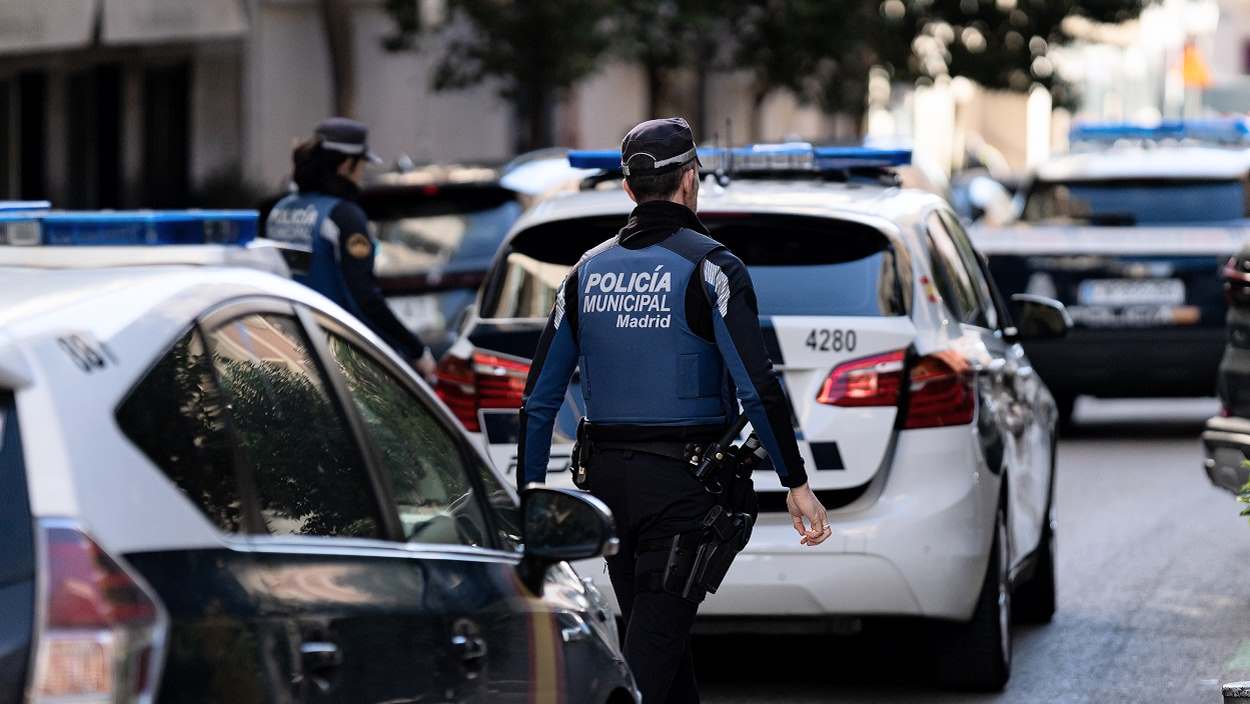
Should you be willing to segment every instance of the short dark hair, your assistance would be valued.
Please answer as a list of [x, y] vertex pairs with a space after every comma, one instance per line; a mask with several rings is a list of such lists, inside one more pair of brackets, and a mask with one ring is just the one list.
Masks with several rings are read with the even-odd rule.
[[690, 169], [694, 168], [693, 162], [680, 168], [657, 174], [648, 173], [632, 174], [626, 177], [626, 181], [638, 202], [670, 199], [679, 189], [683, 175]]

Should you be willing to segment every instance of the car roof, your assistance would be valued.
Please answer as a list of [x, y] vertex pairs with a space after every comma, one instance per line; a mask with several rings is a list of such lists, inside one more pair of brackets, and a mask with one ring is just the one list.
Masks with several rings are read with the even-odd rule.
[[1036, 169], [1036, 179], [1041, 181], [1100, 180], [1146, 178], [1244, 178], [1250, 170], [1250, 150], [1197, 146], [1133, 146], [1069, 154], [1043, 163]]
[[[278, 276], [245, 268], [162, 265], [148, 266], [53, 270], [18, 267], [0, 267], [0, 349], [22, 340], [73, 331], [89, 333], [100, 340], [107, 340], [137, 320], [147, 318], [146, 323], [164, 323], [172, 337], [213, 302], [236, 296], [272, 295], [326, 307], [326, 301], [316, 302], [310, 299], [319, 298], [305, 287]], [[184, 315], [171, 315], [170, 303], [185, 306]], [[5, 375], [0, 361], [0, 379]]]
[[[722, 186], [707, 178], [699, 191], [699, 213], [767, 213], [812, 216], [856, 221], [880, 228], [901, 229], [913, 223], [926, 209], [944, 204], [943, 199], [924, 191], [867, 183], [839, 183], [824, 181], [739, 179]], [[626, 216], [635, 205], [620, 188], [599, 189], [557, 194], [541, 202], [525, 214], [514, 226], [509, 240], [519, 232], [540, 224], [587, 217], [610, 216]]]

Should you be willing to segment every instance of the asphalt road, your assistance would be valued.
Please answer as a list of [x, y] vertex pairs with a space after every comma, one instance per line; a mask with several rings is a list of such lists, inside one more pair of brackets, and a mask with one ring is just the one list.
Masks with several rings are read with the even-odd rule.
[[709, 637], [696, 640], [696, 659], [706, 703], [723, 704], [742, 702], [1191, 702], [1219, 704], [1221, 682], [1250, 679], [1250, 526], [1229, 494], [1211, 487], [1201, 469], [1200, 422], [1218, 408], [1212, 400], [1082, 402], [1077, 409], [1078, 426], [1060, 445], [1058, 473], [1058, 550], [1059, 610], [1051, 625], [1016, 627], [1014, 672], [1006, 691], [995, 696], [946, 693], [933, 686], [915, 623], [866, 624], [862, 635], [838, 637]]

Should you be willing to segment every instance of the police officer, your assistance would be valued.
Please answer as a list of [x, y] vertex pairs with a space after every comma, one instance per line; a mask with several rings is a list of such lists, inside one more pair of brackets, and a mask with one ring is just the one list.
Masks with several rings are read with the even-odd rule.
[[691, 474], [684, 453], [693, 445], [721, 437], [741, 403], [789, 493], [786, 502], [801, 545], [818, 545], [830, 534], [825, 510], [809, 487], [791, 422], [791, 409], [765, 350], [752, 283], [743, 262], [713, 239], [695, 214], [699, 189], [698, 164], [692, 130], [681, 117], [641, 122], [624, 137], [621, 150], [625, 192], [638, 204], [620, 234], [586, 253], [562, 282], [528, 376], [521, 414], [518, 484], [545, 480], [554, 420], [575, 367], [579, 368], [593, 452], [588, 467], [588, 488], [614, 511], [621, 544], [618, 554], [607, 559], [610, 577], [626, 622], [625, 655], [647, 703], [698, 701], [688, 643], [698, 604], [675, 593], [662, 580], [673, 538], [695, 530], [716, 501]]
[[367, 128], [360, 122], [335, 116], [318, 124], [312, 138], [298, 145], [293, 152], [293, 180], [298, 191], [278, 201], [268, 216], [265, 232], [267, 238], [285, 243], [304, 255], [290, 260], [294, 278], [328, 297], [361, 320], [427, 378], [433, 376], [435, 364], [429, 349], [395, 317], [381, 293], [373, 270], [376, 242], [370, 237], [366, 215], [357, 203], [366, 163], [380, 163], [380, 159], [367, 146]]

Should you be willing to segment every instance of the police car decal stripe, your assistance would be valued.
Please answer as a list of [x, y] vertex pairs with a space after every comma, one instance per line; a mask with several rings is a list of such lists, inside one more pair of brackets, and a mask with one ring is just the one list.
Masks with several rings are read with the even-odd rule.
[[709, 260], [704, 260], [703, 271], [705, 281], [714, 287], [716, 294], [716, 304], [722, 318], [727, 314], [730, 291], [728, 279], [720, 267]]

